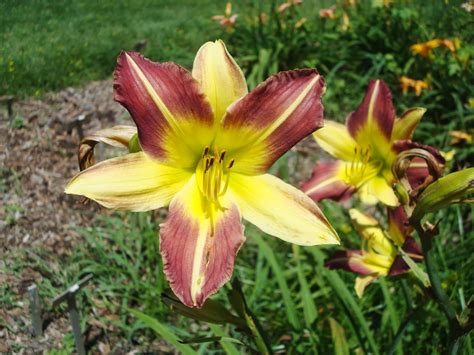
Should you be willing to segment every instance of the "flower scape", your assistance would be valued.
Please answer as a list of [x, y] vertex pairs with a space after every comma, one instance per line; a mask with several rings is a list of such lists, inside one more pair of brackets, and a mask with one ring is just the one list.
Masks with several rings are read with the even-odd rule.
[[[231, 277], [236, 255], [245, 240], [242, 218], [269, 234], [291, 243], [305, 246], [340, 243], [337, 234], [313, 200], [304, 193], [267, 172], [274, 162], [298, 142], [323, 126], [323, 108], [321, 97], [325, 89], [323, 77], [314, 69], [304, 69], [281, 72], [272, 76], [249, 92], [242, 72], [221, 41], [206, 43], [198, 50], [191, 73], [175, 63], [155, 63], [134, 52], [123, 52], [119, 55], [114, 76], [114, 98], [128, 110], [137, 127], [121, 126], [97, 132], [83, 141], [79, 155], [82, 171], [71, 179], [65, 188], [66, 193], [85, 196], [108, 208], [135, 211], [147, 211], [169, 206], [168, 217], [160, 227], [160, 249], [164, 264], [164, 271], [174, 293], [188, 307], [199, 307]], [[114, 145], [130, 147], [130, 153], [94, 164], [93, 147], [99, 141]]]

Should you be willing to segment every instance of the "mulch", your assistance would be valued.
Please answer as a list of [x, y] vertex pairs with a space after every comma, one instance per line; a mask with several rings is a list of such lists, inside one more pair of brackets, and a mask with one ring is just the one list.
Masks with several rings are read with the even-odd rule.
[[0, 353], [38, 353], [60, 347], [65, 333], [69, 331], [69, 322], [66, 315], [55, 319], [46, 329], [43, 337], [32, 338], [28, 329], [30, 323], [25, 289], [33, 282], [41, 283], [44, 277], [40, 272], [27, 267], [16, 276], [9, 269], [19, 252], [34, 254], [33, 250], [38, 247], [44, 250], [51, 268], [60, 268], [60, 259], [71, 252], [72, 247], [81, 241], [81, 236], [75, 228], [89, 226], [98, 215], [112, 213], [93, 203], [84, 206], [80, 197], [66, 195], [63, 190], [67, 182], [78, 170], [77, 151], [81, 135], [117, 124], [132, 124], [126, 111], [113, 100], [112, 82], [108, 80], [89, 84], [83, 88], [69, 88], [60, 92], [46, 95], [42, 100], [28, 99], [15, 102], [13, 106], [13, 126], [10, 122], [5, 104], [0, 106], [0, 135], [2, 139], [0, 143], [0, 191], [2, 196], [0, 202], [0, 285], [9, 289], [9, 293], [16, 295], [15, 299], [0, 307]]

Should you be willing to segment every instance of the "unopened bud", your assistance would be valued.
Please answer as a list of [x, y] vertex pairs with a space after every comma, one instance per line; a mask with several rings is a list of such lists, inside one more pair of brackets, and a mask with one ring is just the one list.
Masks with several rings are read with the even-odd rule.
[[468, 196], [474, 193], [474, 168], [470, 168], [446, 175], [428, 186], [420, 195], [415, 208], [411, 217], [413, 219], [418, 220], [422, 218], [424, 214], [436, 211], [452, 204], [461, 203], [472, 203], [474, 200]]
[[408, 205], [410, 201], [410, 197], [408, 192], [401, 183], [395, 183], [393, 187], [394, 191], [402, 205]]
[[128, 143], [128, 149], [130, 153], [134, 153], [139, 152], [142, 150], [140, 144], [139, 145], [138, 135], [136, 132], [132, 137]]

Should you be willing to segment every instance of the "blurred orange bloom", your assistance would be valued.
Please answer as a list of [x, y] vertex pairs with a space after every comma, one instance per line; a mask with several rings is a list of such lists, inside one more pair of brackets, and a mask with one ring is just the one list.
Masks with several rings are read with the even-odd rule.
[[301, 5], [303, 1], [301, 0], [290, 0], [283, 3], [277, 8], [278, 13], [282, 13], [292, 6], [296, 6]]
[[454, 41], [447, 39], [433, 39], [429, 41], [422, 43], [418, 43], [411, 46], [410, 47], [411, 50], [413, 55], [419, 54], [424, 57], [426, 57], [430, 54], [431, 50], [438, 47], [443, 46], [447, 48], [452, 52], [455, 52], [456, 48], [456, 45]]
[[416, 96], [420, 96], [422, 90], [428, 88], [428, 84], [425, 81], [412, 79], [408, 77], [404, 76], [403, 75], [400, 79], [400, 83], [403, 91], [403, 93], [407, 93], [409, 89], [409, 88], [413, 88], [415, 92]]
[[236, 14], [232, 14], [232, 3], [228, 2], [225, 9], [225, 14], [223, 15], [217, 15], [212, 17], [212, 21], [213, 20], [220, 23], [220, 25], [229, 29], [233, 28], [236, 22], [238, 15]]
[[262, 11], [259, 15], [259, 21], [264, 24], [268, 21], [268, 17], [267, 13], [263, 12]]
[[[473, 134], [467, 133], [469, 132], [459, 131], [449, 131], [449, 135], [454, 138], [450, 141], [450, 145], [455, 145], [461, 143], [463, 140], [467, 143], [472, 143], [473, 141]], [[470, 132], [474, 133], [474, 129]]]
[[336, 10], [336, 6], [334, 5], [328, 8], [325, 8], [320, 10], [319, 13], [320, 18], [328, 18], [332, 19], [336, 16], [334, 16]]
[[296, 22], [295, 27], [295, 28], [299, 28], [305, 24], [307, 20], [307, 19], [308, 18], [304, 17], [302, 18], [298, 21]]

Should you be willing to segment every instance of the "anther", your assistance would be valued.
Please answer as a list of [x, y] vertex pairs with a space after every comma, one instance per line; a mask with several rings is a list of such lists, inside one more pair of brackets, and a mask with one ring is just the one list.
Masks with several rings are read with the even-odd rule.
[[209, 162], [209, 166], [212, 167], [214, 163], [215, 158], [213, 157], [211, 157]]
[[227, 151], [223, 151], [220, 156], [219, 162], [222, 162], [224, 159], [226, 152]]
[[228, 167], [228, 169], [231, 169], [234, 164], [234, 159], [232, 159], [229, 164]]
[[209, 148], [210, 147], [206, 146], [203, 153], [203, 157], [204, 157], [208, 154], [209, 150]]

